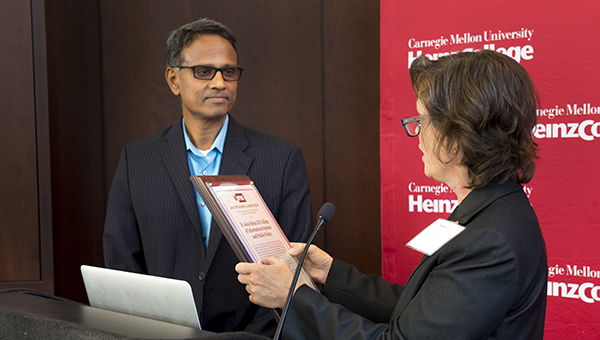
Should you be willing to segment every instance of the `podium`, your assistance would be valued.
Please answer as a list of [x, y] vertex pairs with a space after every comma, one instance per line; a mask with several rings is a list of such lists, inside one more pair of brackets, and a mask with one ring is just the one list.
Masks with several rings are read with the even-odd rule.
[[200, 339], [204, 340], [223, 339], [237, 339], [264, 340], [269, 338], [245, 332], [215, 333], [194, 328], [146, 318], [101, 309], [35, 291], [22, 289], [0, 290], [0, 339], [31, 339], [68, 340], [91, 339], [114, 340], [169, 339]]

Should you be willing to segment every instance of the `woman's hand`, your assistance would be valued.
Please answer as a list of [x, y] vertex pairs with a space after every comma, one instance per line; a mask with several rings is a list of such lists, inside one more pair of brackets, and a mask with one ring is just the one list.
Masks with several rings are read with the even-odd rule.
[[[239, 273], [238, 277], [238, 281], [246, 285], [246, 290], [250, 294], [249, 298], [251, 302], [264, 307], [273, 308], [283, 308], [294, 274], [285, 260], [280, 259], [273, 257], [269, 257], [262, 260], [262, 263], [249, 263], [241, 262], [236, 265], [235, 270]], [[313, 280], [317, 283], [324, 284], [326, 280], [333, 261], [332, 257], [322, 250], [315, 246], [311, 245], [305, 258], [304, 267]], [[292, 243], [292, 247], [288, 252], [295, 257], [300, 257], [305, 246], [305, 243]], [[294, 289], [297, 289], [301, 284], [299, 281]]]
[[[304, 265], [305, 270], [306, 270], [311, 278], [317, 283], [324, 284], [326, 280], [333, 261], [333, 258], [328, 254], [314, 245], [311, 245], [305, 258]], [[292, 248], [288, 251], [292, 256], [299, 258], [304, 250], [305, 244], [303, 243], [292, 243]]]
[[246, 291], [250, 294], [249, 299], [252, 303], [265, 307], [272, 308], [283, 308], [294, 274], [285, 260], [280, 259], [273, 257], [269, 257], [262, 260], [262, 264], [256, 263], [249, 263], [241, 262], [236, 265], [235, 270], [239, 273], [238, 277], [238, 281], [246, 285]]

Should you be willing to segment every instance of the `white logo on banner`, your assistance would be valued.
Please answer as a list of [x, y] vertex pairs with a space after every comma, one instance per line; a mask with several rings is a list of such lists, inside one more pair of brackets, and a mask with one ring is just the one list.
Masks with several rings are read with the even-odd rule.
[[[600, 300], [600, 287], [591, 282], [579, 283], [555, 282], [548, 281], [547, 295], [549, 296], [565, 298], [578, 299], [586, 303], [593, 303]], [[577, 265], [566, 265], [566, 267], [562, 267], [556, 265], [548, 268], [548, 276], [552, 278], [556, 276], [569, 276], [585, 278], [600, 278], [600, 271], [594, 270], [589, 266], [578, 267]]]
[[441, 213], [451, 213], [455, 209], [458, 204], [458, 200], [442, 199], [423, 199], [423, 195], [409, 195], [409, 212]]
[[441, 194], [453, 193], [453, 190], [445, 184], [441, 183], [437, 185], [419, 185], [414, 182], [410, 182], [408, 186], [408, 191], [411, 193], [422, 193], [418, 195], [409, 195], [409, 212], [441, 213], [450, 213], [455, 209], [458, 204], [458, 200], [442, 199], [437, 198], [433, 199], [423, 198], [423, 193], [438, 196]]
[[[534, 48], [530, 45], [515, 45], [506, 47], [500, 46], [496, 47], [496, 44], [492, 42], [521, 39], [526, 39], [530, 41], [534, 31], [522, 27], [521, 30], [517, 31], [504, 32], [500, 30], [496, 32], [491, 30], [484, 31], [483, 34], [472, 34], [468, 32], [461, 34], [452, 34], [447, 38], [443, 36], [439, 38], [420, 40], [411, 37], [408, 41], [408, 47], [412, 49], [433, 48], [437, 49], [452, 45], [458, 45], [480, 43], [488, 42], [483, 45], [482, 49], [487, 50], [493, 50], [507, 55], [519, 62], [522, 60], [530, 60], [533, 58]], [[426, 53], [425, 55], [432, 60], [437, 60], [438, 58], [460, 52], [458, 51], [447, 51], [435, 53]], [[408, 51], [408, 68], [411, 64], [418, 56], [423, 54], [422, 50], [417, 50], [416, 52]], [[461, 52], [471, 52], [477, 50], [473, 48], [466, 48]]]
[[600, 286], [596, 286], [592, 283], [588, 282], [581, 284], [572, 283], [556, 282], [552, 282], [548, 281], [547, 295], [549, 296], [565, 298], [579, 299], [587, 303], [593, 303], [600, 300]]
[[[580, 138], [586, 141], [592, 141], [596, 138], [600, 138], [600, 123], [590, 119], [579, 122], [555, 123], [537, 124], [534, 136], [541, 139], [546, 138]], [[590, 103], [581, 104], [566, 104], [566, 107], [559, 107], [557, 104], [554, 108], [537, 109], [537, 116], [551, 120], [555, 118], [575, 116], [579, 116], [600, 115], [600, 106], [595, 106]]]
[[[419, 185], [414, 182], [410, 182], [408, 186], [408, 190], [411, 194], [408, 195], [408, 212], [429, 213], [452, 213], [458, 205], [458, 200], [454, 199], [428, 198], [424, 198], [423, 193], [438, 196], [441, 194], [450, 194], [455, 192], [443, 182], [438, 185]], [[529, 199], [533, 190], [531, 186], [524, 185], [523, 190]], [[422, 193], [414, 196], [412, 193]]]

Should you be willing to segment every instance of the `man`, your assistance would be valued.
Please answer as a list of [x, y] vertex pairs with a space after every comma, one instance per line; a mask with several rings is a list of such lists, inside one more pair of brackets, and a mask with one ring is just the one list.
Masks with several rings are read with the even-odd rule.
[[181, 99], [183, 118], [166, 130], [126, 146], [122, 151], [110, 192], [103, 240], [105, 264], [110, 268], [186, 280], [191, 284], [203, 329], [217, 332], [234, 331], [246, 331], [269, 336], [273, 334], [276, 326], [270, 310], [250, 303], [243, 285], [237, 282], [234, 266], [239, 261], [188, 178], [192, 175], [249, 175], [276, 219], [290, 240], [307, 240], [312, 223], [309, 186], [302, 153], [297, 147], [283, 140], [245, 128], [228, 115], [236, 100], [237, 82], [241, 76], [234, 36], [224, 25], [208, 19], [200, 19], [173, 31], [167, 42], [167, 67], [165, 77], [172, 92]]

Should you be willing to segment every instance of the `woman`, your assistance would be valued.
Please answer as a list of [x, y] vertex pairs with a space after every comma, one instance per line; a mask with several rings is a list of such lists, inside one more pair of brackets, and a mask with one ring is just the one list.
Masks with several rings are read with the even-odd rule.
[[[433, 62], [424, 57], [417, 58], [410, 68], [411, 80], [416, 95], [418, 116], [402, 120], [408, 136], [419, 138], [426, 175], [448, 185], [456, 194], [459, 204], [448, 219], [464, 226], [465, 230], [450, 240], [435, 253], [424, 257], [404, 286], [389, 284], [379, 277], [362, 275], [354, 267], [333, 259], [315, 246], [310, 247], [305, 265], [314, 281], [323, 285], [320, 294], [305, 286], [296, 287], [283, 331], [284, 339], [543, 339], [546, 298], [547, 260], [544, 242], [537, 218], [521, 186], [531, 180], [535, 172], [536, 145], [531, 136], [535, 126], [537, 99], [532, 82], [524, 69], [515, 61], [499, 52], [485, 51], [453, 54]], [[283, 307], [292, 273], [284, 261], [269, 257], [260, 264], [241, 263], [236, 266], [239, 281], [246, 285], [252, 302], [271, 308]], [[303, 246], [297, 245], [289, 252], [296, 257], [301, 251]]]

